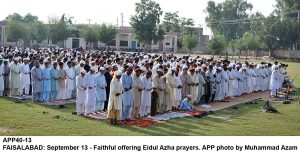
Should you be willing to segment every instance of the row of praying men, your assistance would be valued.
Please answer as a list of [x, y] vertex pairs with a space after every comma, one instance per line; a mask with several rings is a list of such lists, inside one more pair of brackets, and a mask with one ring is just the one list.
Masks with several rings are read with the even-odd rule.
[[[151, 114], [162, 113], [179, 108], [180, 102], [189, 95], [191, 104], [198, 103], [204, 104], [203, 107], [210, 107], [209, 103], [215, 100], [222, 101], [229, 97], [234, 97], [259, 91], [271, 90], [271, 96], [275, 96], [277, 90], [281, 88], [284, 80], [287, 76], [286, 71], [286, 65], [275, 62], [273, 66], [269, 63], [265, 62], [258, 64], [246, 62], [242, 63], [238, 61], [218, 60], [187, 56], [179, 57], [174, 55], [158, 54], [126, 53], [100, 52], [80, 52], [72, 50], [67, 50], [60, 52], [39, 51], [31, 50], [23, 52], [19, 52], [13, 51], [9, 52], [0, 50], [1, 54], [4, 59], [3, 63], [0, 59], [0, 84], [0, 91], [1, 95], [6, 95], [32, 94], [34, 102], [48, 102], [54, 100], [63, 100], [77, 97], [77, 114], [89, 114], [104, 110], [115, 110], [114, 113], [108, 113], [114, 117], [119, 116], [118, 119], [124, 119]], [[121, 103], [116, 103], [117, 100], [121, 100]]]

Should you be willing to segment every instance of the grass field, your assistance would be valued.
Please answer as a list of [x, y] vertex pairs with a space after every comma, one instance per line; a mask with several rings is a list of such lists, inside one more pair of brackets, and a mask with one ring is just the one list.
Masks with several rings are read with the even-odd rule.
[[[75, 110], [75, 105], [68, 105], [63, 109], [51, 106], [45, 106], [34, 104], [30, 102], [22, 103], [20, 104], [10, 100], [2, 98], [0, 101], [0, 135], [61, 135], [65, 136], [78, 135], [97, 135], [156, 135], [194, 135], [198, 136], [205, 135], [220, 135], [224, 136], [231, 135], [272, 135], [300, 135], [300, 106], [298, 103], [299, 99], [296, 99], [291, 105], [277, 104], [272, 105], [279, 110], [279, 113], [265, 113], [260, 110], [265, 102], [260, 102], [257, 104], [249, 105], [243, 104], [237, 105], [238, 109], [227, 108], [227, 109], [217, 111], [213, 114], [203, 118], [184, 118], [171, 120], [164, 124], [158, 124], [145, 128], [133, 126], [111, 126], [107, 124], [107, 121], [98, 121], [79, 116], [73, 115], [70, 113]], [[292, 78], [300, 74], [300, 63], [289, 63], [288, 72]], [[300, 79], [295, 79], [295, 85], [300, 88]], [[55, 116], [60, 116], [60, 119], [52, 118]]]

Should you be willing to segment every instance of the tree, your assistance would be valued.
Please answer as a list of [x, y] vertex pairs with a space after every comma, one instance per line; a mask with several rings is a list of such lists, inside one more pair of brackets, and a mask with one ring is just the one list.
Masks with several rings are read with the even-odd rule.
[[190, 52], [188, 53], [191, 54], [192, 48], [196, 47], [197, 45], [198, 39], [197, 41], [197, 36], [193, 33], [190, 33], [183, 35], [183, 46], [184, 46], [189, 49]]
[[50, 37], [54, 43], [58, 42], [63, 41], [71, 35], [71, 31], [68, 28], [68, 20], [66, 19], [64, 14], [63, 14], [60, 19], [54, 17], [50, 18], [49, 19], [50, 35]]
[[23, 19], [23, 22], [30, 23], [37, 21], [38, 21], [38, 17], [33, 15], [29, 13], [28, 13], [23, 17], [22, 21]]
[[221, 52], [226, 46], [226, 40], [224, 35], [220, 34], [215, 34], [209, 42], [208, 45], [209, 49], [212, 51], [213, 57], [215, 54], [219, 54], [217, 53], [221, 54]]
[[116, 27], [112, 25], [103, 24], [99, 26], [98, 29], [98, 40], [99, 40], [104, 43], [105, 43], [105, 47], [106, 47], [108, 42], [109, 44], [115, 37], [117, 33], [118, 32]]
[[164, 18], [163, 24], [164, 24], [166, 28], [166, 32], [180, 32], [180, 27], [181, 29], [180, 25], [179, 21], [180, 21], [179, 17], [178, 12], [173, 12], [175, 13], [170, 12], [166, 12]]
[[8, 23], [7, 28], [7, 35], [10, 40], [17, 42], [16, 46], [17, 45], [18, 47], [18, 41], [27, 39], [28, 37], [28, 33], [29, 35], [28, 29], [25, 25], [24, 23], [17, 21], [10, 20]]
[[84, 38], [87, 41], [85, 42], [89, 42], [90, 44], [90, 49], [92, 49], [92, 46], [93, 42], [98, 40], [98, 34], [96, 28], [94, 28], [90, 26], [85, 26], [81, 28], [80, 31], [80, 36]]
[[228, 42], [228, 46], [232, 49], [233, 54], [232, 55], [232, 59], [235, 54], [236, 48], [236, 43], [237, 39], [232, 39], [232, 40]]
[[38, 21], [34, 21], [36, 22], [33, 22], [30, 28], [31, 39], [34, 40], [35, 40], [39, 43], [48, 38], [49, 32], [48, 26], [43, 23], [44, 22]]
[[141, 0], [140, 2], [135, 4], [136, 6], [135, 11], [137, 11], [135, 15], [131, 17], [130, 22], [131, 27], [133, 32], [135, 36], [138, 41], [146, 46], [146, 48], [150, 46], [153, 42], [155, 43], [163, 39], [164, 32], [159, 24], [160, 24], [160, 18], [163, 12], [161, 9], [159, 4], [151, 0]]
[[167, 33], [168, 32], [177, 32], [185, 34], [185, 33], [189, 33], [193, 32], [193, 29], [190, 27], [194, 26], [194, 20], [190, 18], [180, 17], [179, 18], [178, 12], [173, 12], [175, 13], [170, 12], [166, 12], [164, 18], [163, 24], [165, 25]]
[[16, 21], [23, 22], [23, 17], [21, 15], [17, 13], [14, 13], [9, 15], [6, 17], [7, 22], [8, 21]]
[[245, 32], [249, 30], [249, 24], [247, 23], [249, 14], [248, 13], [253, 7], [251, 3], [249, 3], [245, 0], [226, 0], [225, 2], [217, 4], [213, 1], [209, 1], [205, 11], [208, 13], [208, 17], [206, 17], [206, 21], [209, 28], [211, 28], [213, 33], [219, 33], [224, 35], [227, 41], [228, 40], [229, 41], [238, 37], [241, 37]]
[[244, 43], [242, 39], [243, 38], [239, 38], [235, 39], [235, 45], [234, 45], [239, 52], [239, 54], [238, 58], [240, 59], [240, 57], [242, 53], [243, 50], [246, 50], [245, 44]]
[[242, 40], [246, 50], [246, 60], [247, 58], [250, 50], [256, 50], [260, 48], [260, 37], [257, 35], [252, 34], [254, 33], [247, 32], [245, 33], [244, 34], [242, 38]]

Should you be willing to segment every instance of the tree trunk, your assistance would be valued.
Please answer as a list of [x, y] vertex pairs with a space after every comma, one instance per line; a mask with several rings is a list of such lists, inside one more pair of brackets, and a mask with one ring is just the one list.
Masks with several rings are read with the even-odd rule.
[[246, 60], [248, 57], [248, 48], [246, 51]]

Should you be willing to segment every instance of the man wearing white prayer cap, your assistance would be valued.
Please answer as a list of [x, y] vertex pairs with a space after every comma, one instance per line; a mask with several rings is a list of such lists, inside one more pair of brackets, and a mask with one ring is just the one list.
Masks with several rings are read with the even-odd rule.
[[108, 113], [107, 117], [112, 125], [116, 125], [119, 120], [121, 119], [122, 101], [122, 97], [121, 95], [123, 91], [120, 79], [122, 74], [122, 71], [116, 71], [114, 76], [111, 82], [110, 86], [110, 90], [108, 104]]
[[192, 84], [191, 83], [191, 78], [189, 74], [187, 73], [188, 69], [188, 66], [187, 65], [183, 65], [182, 69], [183, 69], [180, 75], [181, 83], [182, 81], [182, 91], [181, 89], [182, 95], [182, 99], [183, 99], [188, 95], [190, 94], [190, 89]]
[[169, 111], [175, 108], [176, 107], [175, 102], [176, 85], [175, 82], [175, 74], [176, 68], [174, 67], [172, 67], [170, 71], [166, 74], [166, 83], [168, 87], [170, 93], [169, 94], [170, 98], [169, 96], [169, 101], [167, 101], [167, 111]]
[[15, 96], [19, 95], [20, 91], [21, 84], [20, 81], [20, 73], [21, 73], [20, 69], [20, 65], [18, 63], [18, 59], [19, 58], [15, 57], [13, 62], [10, 65], [10, 84], [11, 96]]
[[27, 95], [29, 94], [30, 82], [30, 70], [28, 62], [29, 64], [29, 58], [24, 58], [24, 62], [21, 66], [20, 68], [21, 74], [21, 88], [20, 93], [23, 94], [23, 90], [25, 90], [25, 94]]
[[97, 84], [95, 76], [96, 67], [92, 67], [89, 72], [86, 76], [87, 88], [87, 95], [85, 105], [85, 115], [89, 115], [94, 112], [96, 101], [96, 90]]
[[85, 74], [86, 76], [86, 71], [83, 69], [82, 69], [79, 76], [77, 76], [76, 81], [77, 86], [76, 109], [77, 115], [84, 115], [85, 109], [85, 104], [87, 92], [87, 84]]
[[95, 75], [97, 84], [96, 91], [96, 100], [95, 111], [100, 111], [104, 110], [104, 103], [106, 100], [106, 93], [107, 83], [104, 75], [105, 69], [104, 67], [100, 67], [99, 70], [98, 74]]

